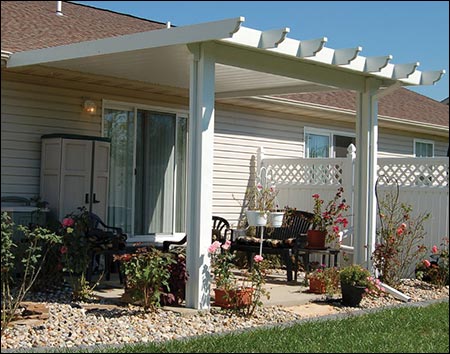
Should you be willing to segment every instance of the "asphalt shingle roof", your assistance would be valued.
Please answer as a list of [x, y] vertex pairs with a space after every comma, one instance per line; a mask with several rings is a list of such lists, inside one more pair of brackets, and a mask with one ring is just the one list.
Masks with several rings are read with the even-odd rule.
[[[443, 103], [434, 100], [405, 88], [400, 88], [379, 99], [378, 114], [384, 116], [403, 119], [425, 123], [435, 124], [448, 127], [449, 125], [449, 106]], [[292, 94], [276, 96], [287, 99], [309, 103], [319, 104], [342, 109], [355, 110], [356, 104], [356, 94], [352, 91], [345, 90], [331, 91]]]
[[56, 16], [56, 1], [1, 1], [1, 49], [12, 52], [17, 52], [26, 50], [37, 49], [111, 37], [166, 28], [165, 24], [105, 10], [68, 2], [63, 2], [62, 7], [63, 16]]

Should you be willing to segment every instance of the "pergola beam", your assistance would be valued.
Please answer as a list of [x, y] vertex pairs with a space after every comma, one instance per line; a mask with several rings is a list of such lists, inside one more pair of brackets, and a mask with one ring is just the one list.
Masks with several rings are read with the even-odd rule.
[[442, 70], [438, 71], [426, 71], [421, 73], [421, 78], [420, 85], [433, 85], [442, 78], [442, 77], [446, 72], [445, 70]]
[[343, 70], [339, 71], [328, 66], [322, 65], [313, 62], [301, 61], [296, 58], [288, 58], [284, 56], [278, 55], [272, 51], [257, 51], [257, 49], [248, 50], [250, 49], [229, 44], [224, 41], [216, 42], [210, 44], [215, 55], [217, 63], [238, 67], [261, 72], [267, 72], [273, 74], [324, 85], [359, 91], [363, 89], [365, 84], [365, 78], [358, 74]]
[[309, 92], [314, 91], [328, 91], [333, 89], [329, 87], [311, 84], [307, 84], [305, 85], [289, 85], [277, 87], [263, 88], [259, 88], [242, 90], [220, 91], [216, 91], [215, 99], [222, 99], [242, 97], [260, 96], [271, 95], [277, 95], [293, 93]]
[[380, 72], [383, 68], [387, 66], [389, 62], [393, 58], [391, 54], [386, 56], [368, 57], [366, 58], [366, 62], [365, 71], [368, 72]]
[[355, 60], [358, 54], [358, 53], [362, 51], [362, 47], [358, 46], [359, 47], [354, 48], [336, 49], [334, 52], [333, 64], [336, 65], [344, 65], [349, 64], [354, 60]]
[[290, 30], [287, 26], [286, 28], [270, 30], [262, 32], [261, 35], [260, 41], [259, 48], [265, 49], [270, 48], [276, 48], [281, 43], [285, 40], [286, 36], [290, 31]]

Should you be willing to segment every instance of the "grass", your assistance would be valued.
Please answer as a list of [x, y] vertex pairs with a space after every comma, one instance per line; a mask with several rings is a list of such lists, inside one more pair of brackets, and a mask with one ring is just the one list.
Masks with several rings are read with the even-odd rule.
[[[339, 353], [449, 353], [449, 302], [441, 302], [422, 307], [411, 306], [399, 308], [391, 308], [359, 316], [355, 316], [339, 319], [304, 322], [289, 326], [282, 326], [221, 335], [209, 335], [190, 339], [153, 344], [126, 345], [119, 347], [102, 347], [90, 352], [127, 353], [288, 353], [292, 352], [301, 353], [324, 353], [328, 352]], [[63, 352], [82, 352], [84, 351], [67, 350]]]

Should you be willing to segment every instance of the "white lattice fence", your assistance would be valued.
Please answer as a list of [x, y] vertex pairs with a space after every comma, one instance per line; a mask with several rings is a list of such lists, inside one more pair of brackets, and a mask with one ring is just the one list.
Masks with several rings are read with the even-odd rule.
[[[384, 176], [378, 180], [380, 191], [389, 189], [387, 176], [391, 182], [395, 179], [400, 184], [400, 200], [411, 205], [415, 214], [424, 213], [430, 213], [431, 217], [425, 224], [426, 239], [425, 243], [430, 249], [434, 244], [439, 245], [443, 237], [448, 237], [449, 221], [448, 167], [448, 158], [378, 158], [378, 176]], [[279, 191], [278, 197], [280, 205], [288, 205], [298, 209], [311, 211], [313, 207], [312, 195], [318, 192], [324, 200], [332, 199], [341, 184], [344, 188], [344, 196], [349, 204], [353, 207], [354, 166], [355, 156], [351, 150], [347, 158], [303, 159], [260, 159], [261, 164], [271, 171], [273, 180], [276, 184]], [[353, 214], [352, 209], [348, 213]]]
[[[396, 179], [401, 186], [421, 186], [444, 187], [448, 186], [448, 158], [378, 158], [378, 175]], [[386, 183], [382, 180], [380, 180], [381, 184]]]

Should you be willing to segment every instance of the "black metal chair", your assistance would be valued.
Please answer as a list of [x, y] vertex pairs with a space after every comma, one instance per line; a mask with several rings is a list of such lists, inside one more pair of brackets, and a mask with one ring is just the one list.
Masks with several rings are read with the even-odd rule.
[[[212, 215], [212, 242], [216, 241], [224, 242], [227, 240], [231, 241], [232, 237], [232, 230], [229, 223], [225, 218]], [[163, 251], [167, 253], [170, 249], [170, 246], [175, 245], [184, 245], [187, 240], [187, 235], [178, 241], [170, 241], [168, 240], [163, 242]]]
[[[110, 226], [105, 224], [98, 215], [91, 212], [88, 215], [88, 223], [86, 235], [90, 244], [90, 249], [91, 253], [90, 258], [90, 262], [87, 271], [86, 277], [88, 281], [91, 281], [95, 266], [102, 255], [105, 259], [105, 270], [106, 280], [110, 280], [110, 274], [113, 263], [113, 255], [122, 252], [126, 247], [127, 234], [119, 227]], [[118, 270], [120, 282], [123, 283], [122, 275], [119, 268]]]

